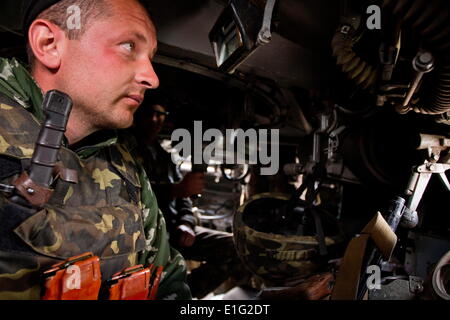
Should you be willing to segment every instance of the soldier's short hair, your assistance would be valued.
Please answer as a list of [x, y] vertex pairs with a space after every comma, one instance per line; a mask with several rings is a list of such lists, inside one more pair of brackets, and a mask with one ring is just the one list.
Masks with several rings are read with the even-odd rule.
[[[52, 22], [64, 31], [69, 39], [76, 40], [80, 38], [86, 31], [93, 21], [112, 15], [111, 4], [108, 0], [61, 0], [39, 14], [35, 19], [44, 19]], [[80, 10], [81, 15], [80, 18], [80, 28], [69, 29], [67, 22], [68, 16], [68, 9], [72, 6], [77, 6]], [[35, 58], [34, 54], [28, 41], [27, 46], [27, 52], [30, 68], [32, 68]], [[137, 0], [144, 8], [145, 6], [141, 0]]]
[[[35, 19], [44, 19], [50, 21], [62, 29], [66, 34], [69, 39], [76, 40], [85, 32], [92, 21], [111, 14], [111, 10], [108, 5], [107, 1], [103, 0], [61, 0], [39, 14]], [[70, 30], [67, 25], [68, 13], [68, 9], [73, 5], [80, 7], [80, 29], [75, 28]], [[27, 53], [30, 66], [32, 67], [35, 57], [30, 45], [28, 41], [27, 46]]]

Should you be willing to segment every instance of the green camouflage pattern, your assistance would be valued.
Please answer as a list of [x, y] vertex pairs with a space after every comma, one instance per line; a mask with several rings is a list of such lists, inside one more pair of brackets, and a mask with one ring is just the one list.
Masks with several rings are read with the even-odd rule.
[[16, 59], [14, 58], [10, 60], [2, 58], [0, 58], [0, 92], [13, 99], [20, 105], [33, 113], [33, 114], [39, 121], [43, 121], [43, 112], [41, 108], [43, 97], [42, 91], [30, 75], [25, 66]]
[[[270, 193], [261, 193], [252, 197], [243, 205], [238, 210], [234, 217], [233, 226], [234, 239], [237, 252], [243, 263], [247, 269], [260, 278], [268, 285], [282, 285], [288, 279], [305, 277], [312, 274], [322, 266], [315, 258], [318, 254], [319, 247], [316, 238], [312, 236], [290, 235], [284, 235], [272, 233], [260, 232], [246, 225], [243, 220], [243, 216], [247, 205], [251, 202], [266, 198], [272, 198], [289, 201], [289, 196], [284, 194]], [[340, 241], [340, 237], [325, 237], [325, 242], [327, 246], [333, 245], [338, 241]]]
[[[62, 166], [77, 171], [79, 183], [74, 184], [61, 178], [56, 181], [53, 194], [48, 204], [41, 210], [24, 219], [10, 230], [15, 238], [14, 250], [2, 248], [4, 242], [0, 241], [0, 299], [40, 299], [40, 273], [53, 264], [89, 251], [100, 257], [102, 276], [104, 280], [124, 268], [138, 264], [152, 264], [165, 267], [158, 294], [158, 299], [191, 299], [190, 292], [186, 284], [186, 267], [182, 256], [169, 246], [165, 223], [145, 172], [133, 156], [133, 141], [119, 133], [104, 141], [75, 152], [65, 147], [61, 148], [59, 159]], [[43, 99], [30, 94], [41, 91], [26, 70], [15, 60], [0, 59], [0, 91], [21, 106], [0, 105], [0, 155], [17, 159], [30, 159], [40, 127], [35, 112], [40, 105], [29, 106]], [[0, 215], [15, 212], [13, 206], [4, 196], [0, 194]], [[17, 175], [0, 182], [9, 184]]]
[[169, 245], [169, 236], [167, 231], [163, 213], [159, 210], [156, 197], [151, 187], [150, 181], [142, 163], [143, 159], [139, 157], [136, 152], [137, 144], [136, 140], [131, 136], [127, 136], [127, 141], [134, 159], [136, 160], [139, 180], [141, 184], [141, 198], [140, 205], [142, 209], [146, 242], [145, 250], [141, 252], [138, 258], [140, 264], [148, 265], [151, 264], [164, 266], [164, 270], [158, 292], [157, 299], [172, 300], [185, 300], [192, 299], [191, 293], [186, 281], [186, 277], [187, 267], [184, 259], [180, 253]]

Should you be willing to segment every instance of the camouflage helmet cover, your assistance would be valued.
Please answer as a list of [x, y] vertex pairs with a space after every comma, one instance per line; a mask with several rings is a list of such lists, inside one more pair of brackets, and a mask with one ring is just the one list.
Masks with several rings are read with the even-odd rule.
[[[282, 227], [283, 231], [279, 228], [280, 224], [273, 221], [270, 211], [279, 208], [289, 201], [289, 195], [273, 193], [261, 193], [250, 198], [245, 204], [240, 207], [234, 217], [233, 226], [234, 239], [237, 252], [243, 263], [251, 272], [259, 277], [269, 285], [281, 285], [290, 279], [306, 277], [318, 270], [323, 264], [323, 260], [318, 259], [318, 248], [319, 244], [315, 236], [300, 232], [294, 231], [295, 227], [290, 229]], [[325, 237], [325, 243], [329, 249], [343, 240], [339, 228], [339, 232]], [[265, 222], [265, 227], [261, 227], [261, 222]], [[256, 220], [251, 218], [256, 216]]]

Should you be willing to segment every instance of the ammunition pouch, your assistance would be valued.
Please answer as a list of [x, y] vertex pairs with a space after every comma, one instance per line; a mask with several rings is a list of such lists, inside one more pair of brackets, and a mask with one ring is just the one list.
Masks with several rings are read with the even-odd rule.
[[43, 273], [43, 287], [42, 300], [95, 300], [99, 299], [116, 300], [155, 300], [163, 268], [161, 267], [156, 268], [152, 265], [146, 269], [141, 265], [126, 268], [122, 271], [115, 274], [102, 285], [100, 266], [100, 259], [89, 252], [84, 254], [70, 258], [60, 263], [54, 265], [48, 270]]
[[44, 272], [45, 284], [45, 292], [41, 300], [97, 300], [99, 293], [101, 284], [100, 259], [91, 253], [87, 253], [82, 255], [71, 258], [61, 263], [55, 265], [50, 269]]
[[136, 266], [128, 268], [123, 271], [116, 274], [106, 283], [109, 285], [109, 300], [147, 300], [148, 298], [150, 286], [150, 277], [151, 275], [150, 268], [145, 268], [141, 265]]

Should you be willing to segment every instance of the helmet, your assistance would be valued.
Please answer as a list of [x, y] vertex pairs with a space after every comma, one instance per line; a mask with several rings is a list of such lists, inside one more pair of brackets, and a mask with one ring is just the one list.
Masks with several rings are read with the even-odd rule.
[[[234, 241], [238, 255], [246, 267], [254, 274], [261, 278], [267, 285], [280, 285], [291, 279], [307, 277], [312, 274], [326, 264], [325, 260], [319, 256], [319, 243], [315, 236], [315, 230], [314, 219], [309, 215], [304, 202], [300, 200], [298, 204], [288, 211], [284, 209], [288, 203], [290, 196], [285, 194], [271, 193], [262, 193], [252, 197], [240, 207], [234, 217], [233, 226]], [[335, 245], [342, 242], [342, 234], [336, 220], [330, 219], [329, 215], [320, 214], [325, 234], [325, 243], [329, 253]]]

